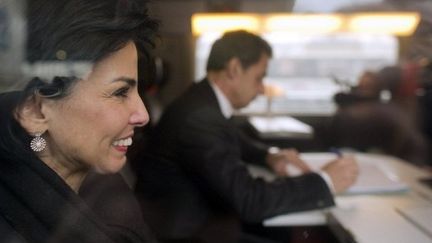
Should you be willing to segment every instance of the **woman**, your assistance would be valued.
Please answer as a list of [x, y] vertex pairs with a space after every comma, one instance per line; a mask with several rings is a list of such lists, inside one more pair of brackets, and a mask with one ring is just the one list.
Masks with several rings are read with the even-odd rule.
[[[31, 65], [55, 60], [63, 68], [41, 72], [46, 75], [53, 74], [50, 78], [33, 77], [24, 90], [2, 94], [0, 100], [0, 242], [142, 242], [150, 240], [138, 216], [132, 219], [123, 217], [135, 214], [127, 208], [123, 208], [126, 214], [117, 213], [123, 204], [116, 204], [118, 194], [105, 195], [108, 204], [114, 207], [102, 210], [93, 209], [77, 194], [88, 173], [93, 170], [102, 174], [117, 173], [125, 163], [127, 149], [131, 144], [135, 128], [145, 125], [149, 120], [147, 112], [138, 94], [137, 87], [137, 73], [138, 49], [148, 56], [151, 43], [157, 24], [148, 17], [143, 1], [122, 0], [27, 0], [27, 58]], [[75, 71], [77, 62], [90, 64], [90, 69], [82, 75]]]

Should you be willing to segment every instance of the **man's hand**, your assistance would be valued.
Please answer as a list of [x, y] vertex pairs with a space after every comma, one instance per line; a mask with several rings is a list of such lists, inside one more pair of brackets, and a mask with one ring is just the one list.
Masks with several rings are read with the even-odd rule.
[[277, 176], [287, 176], [288, 174], [287, 168], [288, 164], [294, 165], [296, 167], [304, 173], [306, 172], [310, 172], [310, 168], [309, 167], [299, 156], [299, 154], [297, 150], [293, 149], [282, 149], [274, 153], [269, 153], [266, 158], [267, 163]]
[[344, 191], [353, 184], [354, 184], [358, 176], [359, 171], [358, 166], [353, 156], [344, 156], [330, 162], [323, 167], [322, 170], [327, 173], [330, 177], [332, 181], [334, 187], [335, 193], [340, 193]]

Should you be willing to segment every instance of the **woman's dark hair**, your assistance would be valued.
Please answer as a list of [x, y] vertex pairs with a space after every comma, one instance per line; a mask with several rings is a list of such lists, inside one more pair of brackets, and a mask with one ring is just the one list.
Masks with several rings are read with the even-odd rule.
[[[153, 44], [153, 40], [157, 26], [157, 22], [147, 16], [146, 0], [27, 0], [28, 31], [27, 42], [27, 58], [28, 62], [60, 61], [66, 64], [75, 61], [83, 61], [94, 63], [106, 57], [125, 46], [128, 42], [133, 41], [140, 52], [140, 59], [150, 59], [149, 49]], [[63, 78], [62, 90], [55, 91], [60, 97], [65, 95], [59, 91], [65, 92], [77, 79], [70, 76], [71, 80]], [[49, 90], [53, 91], [55, 87], [53, 82], [49, 82]], [[30, 86], [37, 88], [44, 83], [38, 81], [39, 85], [30, 84]], [[57, 96], [49, 94], [54, 99]]]
[[233, 58], [239, 58], [242, 66], [245, 69], [258, 62], [264, 53], [270, 57], [272, 56], [272, 48], [264, 39], [250, 32], [240, 30], [236, 31], [226, 32], [220, 39], [216, 40], [211, 49], [207, 63], [207, 71], [214, 71], [223, 70], [228, 62]]
[[124, 47], [129, 41], [133, 41], [144, 52], [148, 51], [147, 45], [152, 42], [157, 23], [147, 15], [146, 1], [138, 0], [28, 0], [27, 12], [28, 20], [27, 58], [29, 62], [61, 59], [62, 61], [81, 60], [95, 62]]
[[[135, 43], [139, 52], [139, 58], [150, 60], [153, 45], [158, 23], [147, 15], [146, 0], [27, 0], [27, 59], [29, 63], [51, 61], [63, 62], [67, 64], [75, 61], [83, 61], [91, 63], [98, 62], [124, 47], [131, 41]], [[51, 99], [58, 99], [67, 95], [70, 87], [80, 79], [73, 77], [62, 77], [55, 77], [51, 80], [43, 80], [36, 77], [32, 78], [24, 90], [13, 95], [13, 100], [8, 103], [11, 109], [2, 109], [1, 117], [5, 115], [13, 117], [14, 109], [35, 95], [39, 95]], [[4, 152], [11, 148], [16, 148], [24, 146], [25, 150], [29, 150], [27, 143], [31, 138], [27, 135], [16, 140], [17, 123], [10, 119], [4, 118], [1, 123], [0, 137], [6, 139], [0, 139], [0, 152]], [[3, 96], [10, 100], [9, 95]], [[23, 144], [17, 144], [20, 140]]]

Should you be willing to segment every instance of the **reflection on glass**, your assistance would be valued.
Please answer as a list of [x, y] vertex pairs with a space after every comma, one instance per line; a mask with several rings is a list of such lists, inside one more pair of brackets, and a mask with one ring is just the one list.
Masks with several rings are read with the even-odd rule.
[[[398, 42], [396, 37], [388, 35], [354, 34], [344, 33], [330, 34], [299, 35], [273, 32], [275, 33], [262, 33], [263, 37], [270, 42], [273, 48], [273, 57], [270, 63], [266, 80], [266, 84], [282, 88], [281, 95], [269, 98], [259, 97], [241, 112], [250, 113], [267, 113], [271, 105], [271, 113], [322, 115], [331, 115], [336, 110], [332, 100], [333, 95], [349, 86], [355, 85], [361, 74], [366, 70], [377, 70], [385, 66], [396, 64], [398, 57]], [[205, 74], [206, 59], [211, 45], [220, 34], [202, 34], [196, 41], [195, 72], [195, 80], [200, 80]]]

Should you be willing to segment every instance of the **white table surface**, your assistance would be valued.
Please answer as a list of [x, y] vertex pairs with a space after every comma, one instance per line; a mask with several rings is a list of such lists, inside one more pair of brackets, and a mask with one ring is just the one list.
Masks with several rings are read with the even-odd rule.
[[[265, 220], [263, 224], [270, 227], [275, 226], [316, 225], [325, 225], [328, 223], [327, 219], [328, 214], [342, 227], [345, 232], [349, 232], [355, 242], [362, 243], [376, 242], [389, 243], [404, 243], [408, 242], [417, 243], [432, 243], [432, 236], [407, 219], [400, 211], [406, 208], [414, 208], [419, 207], [428, 208], [432, 208], [432, 190], [417, 181], [419, 178], [431, 176], [431, 174], [397, 158], [382, 155], [357, 153], [355, 155], [359, 162], [374, 163], [379, 163], [380, 167], [409, 185], [410, 190], [404, 192], [390, 193], [381, 193], [354, 195], [341, 195], [336, 197], [336, 202], [337, 206], [327, 210], [315, 210], [301, 213], [282, 215]], [[302, 155], [306, 157], [319, 155], [326, 159], [330, 158], [332, 155], [328, 153], [307, 153]]]

